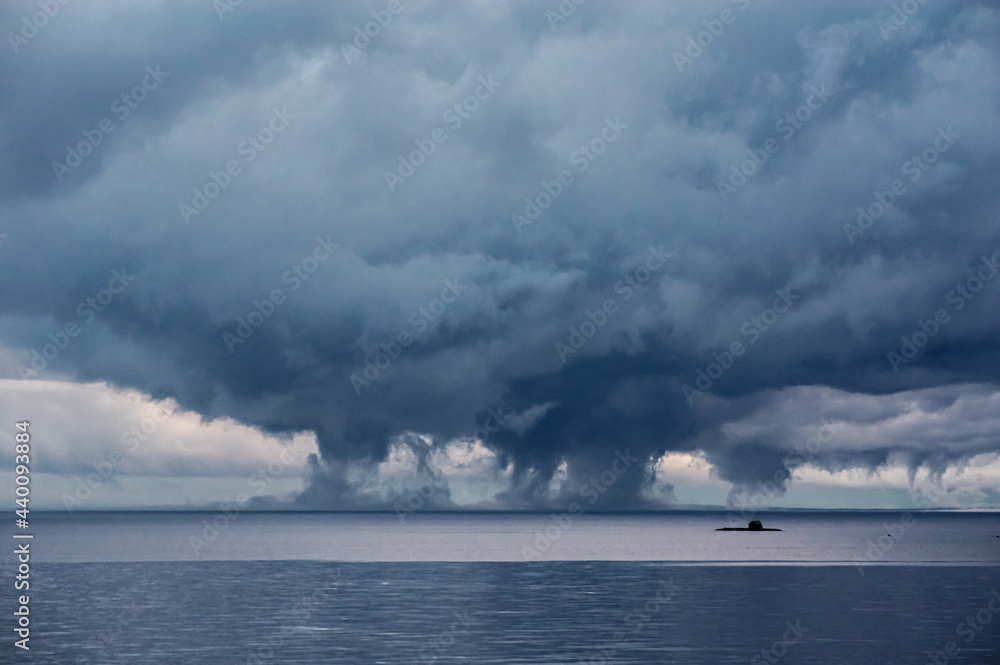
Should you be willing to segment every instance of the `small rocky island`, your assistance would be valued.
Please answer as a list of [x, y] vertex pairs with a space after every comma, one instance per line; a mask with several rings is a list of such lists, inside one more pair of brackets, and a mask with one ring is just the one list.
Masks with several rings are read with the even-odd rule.
[[771, 528], [764, 528], [762, 524], [759, 520], [754, 520], [749, 523], [747, 528], [740, 527], [725, 527], [716, 529], [716, 531], [781, 531], [781, 529]]

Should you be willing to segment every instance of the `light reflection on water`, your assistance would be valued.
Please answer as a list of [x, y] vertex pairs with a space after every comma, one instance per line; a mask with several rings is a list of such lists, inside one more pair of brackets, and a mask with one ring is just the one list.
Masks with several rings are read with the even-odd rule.
[[[998, 515], [921, 514], [885, 548], [900, 514], [772, 513], [761, 518], [784, 532], [715, 532], [726, 516], [718, 513], [578, 517], [551, 538], [542, 558], [564, 560], [524, 562], [524, 547], [535, 547], [554, 522], [546, 515], [411, 515], [403, 526], [391, 515], [243, 514], [197, 553], [190, 544], [218, 514], [123, 514], [43, 515], [34, 520], [31, 599], [32, 649], [28, 660], [6, 638], [0, 645], [0, 662], [65, 663], [522, 663], [750, 663], [755, 656], [780, 657], [780, 663], [919, 664], [954, 640], [965, 663], [1000, 663], [1000, 617], [966, 643], [958, 632], [962, 620], [988, 606], [991, 590], [1000, 589]], [[13, 593], [0, 594], [0, 611], [9, 617], [15, 606]]]
[[[783, 653], [782, 663], [923, 663], [927, 651], [942, 649], [962, 619], [986, 605], [991, 588], [1000, 588], [996, 567], [878, 566], [861, 576], [853, 566], [678, 566], [662, 563], [619, 562], [465, 563], [425, 562], [360, 563], [252, 561], [220, 562], [146, 562], [37, 565], [32, 604], [33, 631], [31, 663], [421, 663], [602, 663], [747, 663], [764, 648]], [[969, 663], [995, 663], [1000, 655], [1000, 617], [970, 645], [962, 644]], [[11, 649], [7, 640], [0, 648], [5, 663]], [[791, 625], [802, 631], [800, 639], [788, 631]]]
[[1000, 564], [1000, 514], [962, 514], [914, 513], [902, 527], [904, 513], [778, 513], [758, 515], [768, 527], [782, 528], [781, 532], [716, 532], [715, 528], [728, 525], [728, 514], [712, 512], [576, 516], [567, 521], [566, 516], [511, 514], [409, 514], [402, 525], [394, 514], [242, 513], [231, 520], [220, 513], [86, 513], [41, 515], [34, 518], [36, 559], [51, 562], [180, 560], [486, 561], [599, 560], [669, 561], [703, 563], [917, 563]]

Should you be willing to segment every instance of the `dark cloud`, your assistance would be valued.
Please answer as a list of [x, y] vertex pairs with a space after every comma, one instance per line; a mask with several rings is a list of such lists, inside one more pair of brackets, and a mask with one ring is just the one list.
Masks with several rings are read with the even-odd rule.
[[[995, 386], [1000, 347], [1000, 278], [967, 297], [951, 295], [1000, 250], [997, 208], [1000, 14], [989, 3], [929, 3], [902, 19], [862, 3], [717, 3], [678, 10], [651, 3], [585, 4], [553, 30], [538, 3], [401, 4], [402, 9], [347, 63], [344, 48], [385, 5], [331, 9], [308, 3], [269, 8], [246, 3], [220, 19], [210, 6], [139, 5], [117, 12], [66, 10], [27, 45], [1, 60], [0, 203], [7, 237], [0, 246], [0, 336], [23, 364], [69, 321], [84, 328], [42, 373], [138, 388], [211, 417], [229, 416], [272, 432], [314, 430], [322, 453], [302, 503], [325, 508], [368, 506], [350, 469], [384, 461], [394, 440], [418, 454], [417, 482], [442, 482], [429, 460], [434, 448], [472, 434], [499, 405], [522, 418], [485, 441], [497, 457], [498, 503], [518, 507], [563, 504], [626, 450], [644, 463], [670, 451], [703, 450], [722, 478], [740, 486], [764, 482], [784, 467], [791, 423], [735, 438], [727, 427], [774, 408], [776, 396], [805, 386], [807, 427], [829, 411], [845, 422], [865, 422], [865, 404], [923, 389], [924, 399], [962, 400], [962, 384]], [[935, 468], [1000, 448], [995, 434], [962, 440], [943, 430], [935, 441], [875, 441], [861, 452], [834, 441], [810, 459], [823, 468], [876, 467], [897, 453]], [[51, 167], [157, 64], [171, 74], [60, 183]], [[650, 472], [640, 462], [600, 495], [602, 507], [638, 507]], [[915, 357], [896, 369], [887, 357], [941, 308], [950, 318]], [[736, 18], [679, 72], [673, 56], [727, 7]], [[78, 306], [104, 289], [113, 269], [136, 278], [84, 327]], [[896, 179], [906, 190], [858, 237], [844, 230]], [[738, 341], [745, 349], [691, 404], [683, 391]], [[279, 288], [282, 301], [231, 351], [223, 339]], [[241, 168], [188, 224], [181, 213], [232, 160]], [[718, 187], [771, 139], [777, 150], [723, 200]], [[391, 192], [384, 176], [427, 142], [412, 173]], [[545, 192], [553, 201], [520, 231], [512, 221]], [[563, 360], [557, 348], [589, 321], [595, 333]], [[776, 291], [790, 289], [797, 299], [785, 312], [774, 313]], [[341, 246], [320, 262], [309, 258], [324, 237]], [[500, 82], [489, 97], [475, 99], [481, 76]], [[291, 118], [281, 132], [266, 133], [276, 109]], [[644, 267], [652, 249], [668, 256], [655, 271]], [[941, 131], [955, 136], [944, 150], [933, 148]], [[8, 9], [2, 23], [18, 26], [20, 9]], [[911, 160], [930, 150], [935, 160], [914, 168]], [[610, 142], [607, 123], [625, 128]], [[945, 411], [956, 426], [968, 415]], [[564, 170], [573, 180], [554, 188]], [[453, 505], [445, 490], [436, 505]]]

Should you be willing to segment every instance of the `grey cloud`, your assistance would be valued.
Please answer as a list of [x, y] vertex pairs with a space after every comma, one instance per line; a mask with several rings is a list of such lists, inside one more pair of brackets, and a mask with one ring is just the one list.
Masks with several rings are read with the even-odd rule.
[[[208, 7], [136, 6], [121, 14], [65, 15], [0, 68], [0, 77], [13, 92], [0, 103], [3, 239], [0, 270], [12, 288], [0, 292], [0, 339], [26, 362], [122, 265], [138, 277], [46, 370], [84, 381], [100, 379], [170, 398], [209, 417], [227, 415], [274, 432], [315, 430], [323, 454], [303, 503], [324, 507], [356, 506], [349, 463], [384, 459], [393, 436], [427, 432], [437, 444], [472, 434], [485, 410], [501, 404], [523, 417], [553, 403], [531, 426], [512, 425], [486, 442], [515, 473], [503, 500], [516, 507], [563, 502], [626, 447], [643, 460], [701, 445], [725, 480], [754, 483], [780, 468], [790, 423], [732, 442], [718, 433], [775, 392], [817, 385], [854, 395], [851, 419], [864, 417], [864, 397], [996, 382], [1000, 282], [988, 284], [902, 372], [894, 372], [885, 357], [935, 311], [985, 254], [1000, 247], [996, 186], [997, 11], [987, 4], [929, 3], [886, 39], [869, 3], [752, 4], [682, 73], [670, 56], [729, 2], [680, 10], [655, 3], [585, 4], [554, 32], [536, 3], [407, 5], [350, 64], [340, 48], [369, 17], [368, 8], [328, 9], [317, 5], [241, 6], [222, 21]], [[53, 177], [50, 164], [153, 64], [172, 74], [63, 184]], [[931, 440], [847, 452], [833, 447], [817, 456], [822, 464], [878, 465], [890, 449], [908, 451], [914, 460], [959, 460], [970, 451]], [[690, 408], [681, 389], [738, 339], [748, 348], [715, 383], [703, 403]], [[562, 364], [554, 346], [609, 297], [620, 307], [568, 363]], [[288, 300], [231, 354], [221, 337], [276, 287]], [[188, 226], [177, 210], [230, 159], [243, 170]], [[896, 178], [907, 191], [852, 245], [842, 228]], [[737, 193], [721, 201], [716, 183], [772, 136], [780, 147]], [[439, 126], [449, 137], [392, 193], [383, 174]], [[789, 286], [802, 295], [800, 301], [752, 345], [740, 328]], [[575, 180], [519, 235], [510, 219], [565, 168]], [[349, 378], [405, 331], [413, 340], [359, 396]], [[285, 106], [297, 117], [250, 163], [237, 147]], [[950, 125], [962, 136], [913, 182], [901, 166]], [[281, 277], [311, 252], [318, 235], [342, 246], [294, 291]], [[503, 84], [454, 130], [442, 115], [491, 73]], [[617, 281], [641, 265], [648, 247], [662, 245], [672, 258], [627, 300]], [[644, 471], [637, 465], [600, 499], [608, 507], [640, 507]], [[775, 125], [823, 84], [834, 92], [787, 140]], [[571, 161], [616, 116], [630, 126], [591, 161]], [[418, 312], [440, 296], [444, 280], [458, 280], [469, 288], [431, 320]], [[569, 464], [563, 497], [553, 499], [546, 490], [563, 459]], [[998, 442], [986, 436], [974, 449], [998, 450]]]

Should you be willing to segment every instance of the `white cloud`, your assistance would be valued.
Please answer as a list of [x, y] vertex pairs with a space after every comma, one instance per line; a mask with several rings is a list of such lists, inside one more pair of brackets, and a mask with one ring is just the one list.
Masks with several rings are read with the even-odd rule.
[[[157, 401], [135, 390], [120, 390], [103, 383], [84, 384], [54, 381], [25, 381], [0, 378], [0, 421], [9, 425], [0, 429], [0, 445], [12, 450], [15, 421], [30, 421], [33, 499], [51, 507], [63, 508], [62, 493], [76, 487], [78, 479], [100, 478], [99, 487], [86, 507], [142, 507], [188, 503], [191, 497], [183, 488], [201, 487], [194, 495], [205, 501], [232, 501], [235, 495], [229, 486], [241, 486], [249, 494], [283, 494], [301, 486], [308, 455], [319, 452], [312, 432], [281, 438], [224, 418], [206, 421], [199, 414], [183, 410], [172, 400]], [[10, 468], [14, 457], [5, 455], [0, 467]], [[4, 474], [2, 485], [11, 483], [10, 474]], [[63, 481], [41, 482], [42, 477]]]

